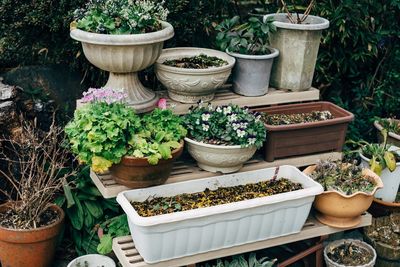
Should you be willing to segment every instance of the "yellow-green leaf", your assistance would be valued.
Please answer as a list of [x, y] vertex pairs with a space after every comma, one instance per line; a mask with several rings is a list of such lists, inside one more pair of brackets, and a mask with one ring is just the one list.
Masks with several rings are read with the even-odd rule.
[[107, 171], [112, 165], [112, 162], [102, 157], [97, 156], [93, 156], [92, 159], [92, 169], [97, 173], [103, 173]]
[[392, 152], [386, 151], [384, 155], [384, 158], [386, 165], [391, 172], [393, 172], [396, 168], [396, 160], [394, 154]]
[[370, 165], [370, 169], [378, 175], [380, 176], [382, 171], [382, 166], [379, 164], [380, 163], [376, 161], [376, 157], [374, 156], [373, 156], [369, 163]]

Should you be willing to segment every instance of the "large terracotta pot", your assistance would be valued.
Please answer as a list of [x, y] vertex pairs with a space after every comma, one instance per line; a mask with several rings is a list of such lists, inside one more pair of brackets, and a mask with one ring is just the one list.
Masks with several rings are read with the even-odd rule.
[[166, 160], [160, 159], [157, 165], [153, 165], [149, 164], [147, 158], [139, 158], [127, 156], [123, 157], [120, 163], [113, 165], [110, 169], [111, 174], [115, 181], [120, 184], [124, 185], [130, 188], [141, 188], [153, 186], [163, 184], [167, 180], [171, 173], [174, 161], [182, 154], [183, 148], [183, 141], [181, 147], [172, 151], [172, 158]]
[[[326, 191], [315, 197], [314, 206], [317, 211], [316, 218], [321, 222], [327, 225], [338, 228], [348, 228], [357, 226], [361, 220], [361, 215], [370, 207], [377, 189], [382, 188], [383, 184], [379, 176], [370, 170], [368, 169], [363, 169], [363, 174], [371, 178], [375, 184], [374, 188], [371, 193], [359, 192], [349, 195], [345, 195], [337, 191]], [[309, 175], [315, 170], [316, 166], [314, 165], [306, 168], [303, 172], [308, 175]]]
[[131, 106], [139, 113], [150, 111], [155, 108], [158, 98], [156, 94], [151, 90], [144, 87], [138, 78], [137, 72], [142, 70], [152, 65], [160, 55], [162, 50], [164, 41], [173, 37], [174, 31], [172, 25], [166, 22], [161, 22], [163, 29], [155, 32], [140, 34], [123, 34], [119, 35], [91, 33], [77, 29], [71, 30], [70, 35], [72, 38], [82, 43], [83, 51], [86, 57], [92, 64], [101, 69], [110, 72], [109, 80], [104, 87], [111, 88], [123, 89], [128, 96], [126, 102]]
[[[61, 208], [53, 204], [50, 208], [60, 213], [60, 219], [53, 224], [35, 229], [25, 230], [17, 230], [0, 227], [0, 261], [2, 267], [26, 267], [30, 266], [35, 267], [47, 267], [51, 266], [57, 243], [57, 240], [63, 226], [65, 214]], [[8, 203], [0, 205], [0, 212], [4, 212], [8, 209], [10, 204]]]

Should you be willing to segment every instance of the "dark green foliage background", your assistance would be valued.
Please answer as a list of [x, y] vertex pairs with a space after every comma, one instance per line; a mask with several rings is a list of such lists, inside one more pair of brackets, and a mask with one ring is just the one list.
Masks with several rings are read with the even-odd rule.
[[[371, 140], [374, 134], [370, 123], [374, 116], [400, 116], [400, 57], [399, 46], [400, 26], [398, 18], [400, 17], [400, 0], [342, 0], [319, 0], [312, 13], [330, 19], [330, 28], [324, 31], [313, 85], [321, 89], [323, 99], [331, 100], [352, 111], [356, 116], [356, 121], [351, 125], [349, 137], [354, 139], [365, 138]], [[0, 71], [22, 65], [58, 63], [66, 65], [81, 72], [87, 86], [98, 86], [104, 82], [105, 75], [88, 63], [80, 52], [80, 45], [69, 38], [69, 24], [72, 18], [72, 11], [86, 2], [85, 0], [2, 0], [0, 7]], [[166, 46], [186, 46], [213, 47], [214, 38], [213, 23], [219, 23], [223, 18], [238, 14], [244, 16], [250, 8], [242, 5], [242, 1], [216, 0], [203, 1], [199, 0], [167, 0], [166, 4], [170, 11], [169, 20], [173, 25], [176, 33], [174, 39], [168, 42]], [[270, 11], [274, 12], [279, 8], [272, 6]]]

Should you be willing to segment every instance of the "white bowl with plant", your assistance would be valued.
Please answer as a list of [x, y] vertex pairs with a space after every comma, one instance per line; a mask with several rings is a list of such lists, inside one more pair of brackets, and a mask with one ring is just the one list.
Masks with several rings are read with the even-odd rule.
[[196, 160], [199, 167], [207, 171], [214, 172], [231, 173], [239, 170], [247, 160], [251, 158], [259, 147], [261, 147], [266, 137], [266, 131], [264, 125], [260, 120], [261, 114], [255, 114], [247, 109], [232, 104], [214, 107], [209, 104], [205, 105], [201, 104], [191, 108], [188, 114], [185, 115], [184, 120], [185, 125], [188, 131], [188, 135], [185, 139], [189, 153]]
[[374, 120], [374, 125], [378, 132], [378, 138], [381, 143], [384, 139], [382, 134], [382, 130], [385, 129], [388, 133], [387, 141], [388, 143], [399, 147], [400, 145], [400, 121], [399, 119], [391, 118], [382, 118], [375, 121]]
[[84, 8], [75, 10], [75, 21], [71, 23], [71, 30], [70, 34], [72, 38], [82, 43], [83, 52], [88, 60], [97, 67], [110, 73], [109, 79], [105, 86], [107, 88], [119, 88], [124, 89], [127, 96], [127, 104], [131, 106], [139, 113], [148, 111], [155, 108], [158, 98], [152, 90], [145, 88], [139, 80], [137, 73], [153, 64], [161, 53], [164, 41], [173, 37], [174, 33], [173, 27], [165, 21], [169, 11], [163, 7], [163, 1], [159, 3], [147, 0], [132, 1], [128, 0], [113, 1], [105, 0], [90, 0]]
[[205, 102], [210, 101], [214, 98], [216, 92], [227, 80], [235, 63], [235, 59], [224, 52], [210, 49], [191, 47], [174, 48], [164, 49], [161, 55], [155, 65], [155, 72], [159, 81], [167, 88], [169, 97], [174, 100], [184, 103], [195, 103], [200, 100]]
[[241, 24], [239, 16], [236, 16], [230, 19], [226, 19], [214, 28], [218, 33], [216, 37], [216, 44], [220, 50], [225, 51], [230, 55], [236, 58], [236, 63], [233, 72], [233, 89], [235, 93], [247, 96], [259, 96], [264, 95], [268, 92], [271, 69], [273, 64], [274, 58], [278, 57], [280, 51], [269, 46], [270, 34], [276, 30], [272, 19], [267, 19], [254, 17], [250, 17], [247, 22]]

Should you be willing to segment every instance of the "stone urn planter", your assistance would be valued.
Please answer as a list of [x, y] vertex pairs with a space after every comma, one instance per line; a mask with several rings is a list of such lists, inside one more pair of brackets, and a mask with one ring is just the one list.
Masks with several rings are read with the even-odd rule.
[[[400, 135], [393, 132], [388, 132], [387, 141], [388, 144], [390, 144], [400, 147]], [[383, 143], [383, 139], [384, 139], [381, 133], [381, 132], [383, 128], [379, 121], [375, 121], [374, 124], [375, 127], [378, 131], [377, 135], [380, 142]], [[400, 120], [394, 119], [394, 121], [400, 124]]]
[[[374, 248], [368, 244], [360, 240], [352, 239], [344, 239], [342, 240], [337, 240], [330, 243], [325, 247], [324, 252], [324, 256], [325, 262], [327, 267], [346, 267], [350, 266], [355, 267], [373, 267], [375, 264], [377, 258], [377, 254]], [[367, 263], [360, 265], [353, 265], [341, 264], [334, 261], [330, 258], [328, 256], [334, 249], [341, 246], [345, 244], [345, 243], [349, 244], [350, 243], [360, 248], [365, 250], [369, 255], [372, 259]]]
[[[183, 48], [172, 48], [163, 50], [155, 65], [155, 72], [159, 81], [167, 88], [169, 97], [174, 100], [184, 103], [197, 103], [200, 99], [204, 102], [211, 101], [214, 97], [216, 90], [224, 84], [227, 80], [235, 63], [235, 59], [225, 53], [216, 50], [201, 48], [181, 47]], [[200, 55], [203, 54], [212, 57], [217, 57], [227, 62], [228, 64], [218, 67], [211, 67], [204, 69], [195, 69], [174, 67], [163, 64], [166, 60], [174, 60], [186, 57], [191, 57]]]
[[[321, 223], [338, 228], [348, 228], [356, 226], [360, 223], [362, 214], [370, 207], [377, 190], [383, 187], [383, 183], [378, 175], [368, 169], [363, 169], [363, 174], [364, 174], [372, 179], [375, 185], [374, 189], [369, 193], [361, 192], [357, 192], [351, 195], [346, 195], [340, 192], [334, 190], [326, 191], [316, 197], [314, 204], [315, 209], [317, 210], [316, 217]], [[316, 166], [314, 165], [306, 168], [303, 172], [309, 176], [315, 170]]]
[[110, 169], [111, 174], [115, 181], [120, 184], [124, 185], [130, 188], [141, 188], [163, 184], [167, 180], [170, 175], [172, 170], [173, 162], [182, 154], [183, 148], [183, 140], [182, 142], [182, 146], [172, 151], [172, 158], [166, 160], [164, 159], [160, 159], [157, 165], [153, 165], [149, 164], [147, 158], [139, 158], [128, 156], [124, 156], [119, 164], [114, 164]]
[[322, 30], [329, 27], [329, 21], [321, 17], [309, 15], [303, 24], [291, 24], [284, 12], [277, 14], [269, 14], [265, 16], [268, 18], [273, 17], [277, 31], [271, 34], [270, 42], [271, 46], [279, 50], [280, 55], [274, 64], [271, 75], [271, 85], [279, 89], [288, 89], [294, 91], [301, 91], [308, 90], [311, 86], [317, 58]]
[[204, 170], [211, 172], [215, 172], [230, 173], [235, 172], [242, 168], [243, 164], [253, 156], [256, 151], [256, 146], [244, 147], [239, 146], [241, 145], [233, 145], [229, 146], [221, 145], [215, 145], [198, 142], [194, 140], [189, 138], [185, 138], [189, 154], [196, 160], [199, 167]]
[[128, 95], [127, 103], [131, 106], [139, 113], [147, 112], [155, 108], [158, 98], [154, 91], [144, 87], [138, 78], [138, 72], [152, 65], [157, 59], [161, 53], [164, 41], [173, 37], [174, 31], [172, 25], [166, 22], [161, 22], [163, 29], [159, 31], [141, 34], [124, 34], [120, 35], [102, 34], [88, 32], [77, 29], [71, 30], [70, 35], [73, 39], [81, 42], [84, 53], [86, 57], [92, 64], [101, 69], [110, 72], [109, 80], [104, 87], [113, 88], [123, 88]]
[[73, 260], [69, 263], [67, 267], [86, 267], [85, 263], [87, 263], [89, 267], [93, 266], [94, 267], [100, 266], [105, 267], [116, 267], [116, 265], [114, 261], [109, 257], [103, 255], [97, 254], [87, 254], [89, 255], [84, 255], [77, 258]]
[[[33, 229], [22, 230], [20, 229], [12, 229], [0, 227], [0, 261], [2, 266], [7, 267], [25, 267], [29, 266], [42, 267], [48, 267], [52, 266], [52, 262], [56, 247], [59, 235], [62, 229], [65, 215], [63, 210], [59, 207], [53, 204], [50, 208], [59, 214], [59, 220], [49, 225]], [[8, 203], [0, 205], [0, 212], [4, 212], [8, 209], [10, 204]]]
[[[384, 187], [376, 192], [375, 197], [382, 200], [386, 202], [393, 202], [395, 201], [400, 184], [400, 162], [396, 162], [396, 169], [392, 172], [387, 168], [383, 169], [380, 175], [380, 177], [382, 180]], [[361, 161], [361, 165], [365, 168], [370, 168], [370, 159], [360, 153]], [[389, 150], [395, 150], [400, 151], [400, 148], [393, 146]]]
[[268, 91], [269, 86], [270, 82], [270, 75], [274, 59], [278, 57], [279, 53], [280, 53], [278, 49], [273, 48], [269, 48], [272, 53], [265, 55], [248, 55], [230, 52], [227, 50], [226, 52], [233, 57], [236, 58], [236, 63], [233, 72], [233, 89], [235, 93], [245, 96], [260, 96], [265, 95]]

